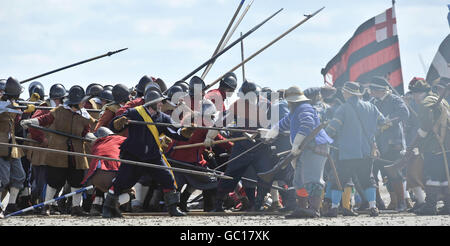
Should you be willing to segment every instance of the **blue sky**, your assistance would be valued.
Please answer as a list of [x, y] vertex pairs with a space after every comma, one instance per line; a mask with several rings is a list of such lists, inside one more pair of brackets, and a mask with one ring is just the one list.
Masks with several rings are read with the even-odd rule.
[[[86, 87], [90, 83], [112, 84], [123, 83], [133, 87], [144, 74], [162, 78], [168, 85], [179, 80], [211, 56], [240, 0], [15, 0], [0, 0], [0, 61], [0, 78], [15, 77], [21, 80], [110, 51], [128, 47], [127, 51], [38, 79], [48, 89], [53, 83], [63, 83], [67, 88], [76, 84]], [[262, 86], [269, 86], [275, 89], [286, 88], [295, 84], [303, 89], [324, 84], [320, 71], [352, 35], [359, 25], [390, 7], [392, 0], [341, 0], [318, 0], [314, 1], [292, 0], [255, 0], [230, 42], [238, 38], [240, 32], [244, 33], [280, 8], [284, 10], [245, 40], [245, 55], [250, 55], [303, 19], [303, 14], [311, 13], [325, 5], [324, 10], [264, 52], [246, 64], [246, 77]], [[419, 58], [421, 55], [427, 70], [441, 42], [449, 32], [447, 0], [396, 0], [397, 25], [404, 82], [408, 82], [413, 76], [426, 76]], [[208, 84], [240, 62], [240, 46], [237, 45], [218, 60], [204, 81]], [[237, 72], [240, 86], [242, 77], [240, 68]], [[251, 0], [245, 0], [242, 12]]]

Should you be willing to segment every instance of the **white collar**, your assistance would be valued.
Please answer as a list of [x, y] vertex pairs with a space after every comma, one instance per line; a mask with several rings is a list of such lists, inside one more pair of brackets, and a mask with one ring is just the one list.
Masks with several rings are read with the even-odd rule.
[[78, 114], [84, 118], [89, 119], [92, 117], [90, 115], [85, 108], [81, 108], [80, 110], [75, 111], [71, 110], [73, 109], [67, 105], [62, 106], [66, 109], [69, 109], [71, 111]]

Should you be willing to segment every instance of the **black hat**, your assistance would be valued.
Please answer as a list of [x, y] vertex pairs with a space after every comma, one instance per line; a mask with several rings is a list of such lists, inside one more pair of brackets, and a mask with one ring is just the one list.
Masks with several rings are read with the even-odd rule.
[[139, 81], [137, 85], [135, 87], [137, 92], [139, 93], [143, 93], [145, 92], [145, 88], [146, 86], [149, 82], [153, 82], [153, 81], [149, 76], [145, 75], [139, 80]]
[[145, 104], [146, 106], [154, 104], [162, 101], [166, 99], [167, 99], [160, 91], [154, 90], [147, 90], [144, 96]]
[[75, 85], [76, 86], [72, 86], [69, 90], [68, 96], [68, 100], [65, 103], [65, 105], [76, 105], [81, 103], [85, 98], [85, 92], [83, 88], [81, 86]]
[[155, 82], [149, 82], [146, 86], [144, 91], [144, 95], [148, 90], [155, 90], [160, 92], [161, 94], [162, 92], [162, 91], [159, 85]]
[[130, 93], [128, 87], [122, 84], [118, 84], [114, 86], [112, 90], [112, 94], [115, 102], [118, 103], [129, 101], [129, 97]]
[[196, 87], [198, 85], [202, 86], [201, 87], [202, 92], [206, 86], [206, 85], [203, 80], [199, 77], [197, 76], [193, 76], [195, 77], [192, 77], [189, 83], [189, 94], [190, 96], [194, 96], [194, 87]]
[[389, 83], [384, 77], [376, 76], [377, 77], [373, 77], [369, 86], [371, 90], [383, 90], [381, 91], [389, 90]]
[[106, 85], [102, 88], [105, 90], [111, 90], [111, 92], [114, 86], [112, 85]]
[[89, 85], [88, 86], [86, 89], [86, 95], [95, 97], [99, 95], [103, 90], [104, 89], [102, 85], [95, 83], [93, 83]]
[[5, 90], [4, 94], [6, 95], [18, 97], [22, 93], [24, 89], [20, 84], [20, 82], [16, 79], [12, 77], [9, 77], [6, 82], [5, 86]]
[[183, 81], [178, 81], [174, 83], [174, 86], [180, 86], [183, 90], [184, 92], [188, 92], [189, 90], [189, 84], [187, 82]]
[[105, 90], [105, 89], [98, 95], [98, 99], [99, 98], [103, 100], [110, 101], [114, 101], [114, 96], [113, 98], [112, 90]]
[[161, 91], [163, 92], [167, 90], [167, 87], [165, 83], [161, 78], [157, 78], [154, 82], [159, 85]]
[[220, 82], [219, 87], [229, 88], [235, 90], [237, 87], [237, 79], [235, 78], [235, 74], [234, 76], [230, 74], [229, 75], [224, 77]]
[[258, 85], [257, 87], [256, 83], [250, 82], [246, 80], [241, 86], [239, 90], [239, 92], [243, 92], [241, 93], [246, 94], [249, 92], [256, 92], [254, 93], [258, 92]]
[[175, 85], [171, 87], [170, 87], [167, 92], [167, 96], [169, 99], [173, 99], [171, 98], [173, 97], [175, 93], [182, 93], [184, 92], [181, 86]]
[[50, 91], [50, 99], [62, 98], [68, 96], [67, 90], [65, 89], [64, 85], [60, 84], [55, 84], [51, 86]]
[[44, 99], [45, 95], [44, 88], [43, 84], [37, 81], [35, 81], [30, 84], [28, 89], [30, 97], [33, 93], [38, 93], [40, 97], [40, 99]]
[[358, 83], [349, 81], [347, 82], [345, 82], [343, 87], [342, 90], [347, 92], [353, 95], [360, 96], [364, 95], [362, 94], [360, 90], [360, 85]]

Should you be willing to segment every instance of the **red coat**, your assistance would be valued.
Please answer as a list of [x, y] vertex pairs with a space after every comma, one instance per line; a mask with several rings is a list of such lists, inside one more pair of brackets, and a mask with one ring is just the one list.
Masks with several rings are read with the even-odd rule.
[[[120, 146], [126, 138], [122, 136], [118, 135], [112, 135], [97, 139], [94, 143], [91, 150], [91, 154], [106, 157], [118, 159], [120, 158]], [[82, 183], [85, 183], [94, 173], [98, 169], [108, 171], [118, 171], [121, 163], [116, 161], [112, 161], [95, 159], [91, 159], [89, 166], [89, 170]]]
[[[225, 110], [225, 103], [226, 96], [225, 92], [224, 92], [219, 89], [215, 89], [208, 91], [204, 98], [212, 101], [216, 107], [217, 111], [222, 112], [226, 111]], [[220, 98], [222, 99], [220, 100], [216, 100]]]
[[122, 107], [117, 111], [114, 117], [116, 117], [124, 114], [128, 109], [143, 105], [145, 102], [143, 98], [140, 97], [128, 102]]
[[[203, 166], [207, 164], [207, 161], [204, 159], [202, 154], [206, 148], [205, 146], [196, 147], [183, 149], [173, 150], [169, 155], [172, 159], [190, 163], [197, 163]], [[208, 130], [204, 129], [196, 129], [188, 141], [172, 141], [171, 145], [169, 145], [169, 149], [175, 146], [179, 146], [192, 144], [199, 143], [203, 143], [206, 137]], [[227, 143], [219, 144], [222, 148], [229, 150], [234, 145], [230, 142], [225, 142]], [[219, 134], [214, 140], [225, 140], [225, 138]]]

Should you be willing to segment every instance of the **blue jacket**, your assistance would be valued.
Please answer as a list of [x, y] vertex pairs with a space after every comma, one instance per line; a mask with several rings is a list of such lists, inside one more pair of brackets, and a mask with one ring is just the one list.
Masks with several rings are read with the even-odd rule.
[[387, 94], [383, 100], [375, 99], [374, 102], [380, 112], [387, 118], [392, 119], [396, 118], [400, 119], [392, 122], [394, 125], [384, 131], [376, 137], [377, 145], [379, 149], [382, 154], [388, 152], [393, 145], [405, 145], [405, 138], [403, 128], [403, 124], [407, 122], [409, 117], [409, 111], [404, 101], [399, 96], [391, 94]]
[[[293, 112], [281, 119], [279, 123], [279, 127], [280, 131], [290, 130], [290, 134], [291, 142], [293, 142], [296, 135], [300, 133], [305, 136], [308, 136], [316, 127], [320, 125], [320, 119], [316, 110], [308, 103], [303, 103], [296, 108]], [[324, 144], [329, 144], [334, 141], [328, 136], [326, 132], [322, 129], [315, 137], [315, 142], [317, 145]]]
[[[337, 140], [337, 146], [339, 149], [339, 160], [363, 159], [369, 157], [371, 153], [372, 144], [375, 140], [374, 138], [377, 131], [377, 126], [384, 124], [385, 120], [384, 116], [379, 111], [373, 103], [362, 101], [358, 97], [354, 96], [350, 98], [336, 110], [333, 118], [325, 130], [330, 136]], [[360, 121], [355, 113], [355, 109], [358, 114], [367, 132], [368, 138], [364, 133]], [[354, 107], [354, 111], [351, 107]]]
[[[161, 153], [154, 137], [146, 125], [136, 125], [130, 124], [125, 127], [128, 128], [128, 138], [120, 145], [121, 152], [125, 151], [143, 161], [153, 160], [161, 158]], [[162, 126], [156, 126], [158, 130], [159, 134], [163, 133], [167, 136], [174, 139], [184, 141], [188, 140], [180, 134], [180, 129]], [[115, 132], [119, 132], [113, 127], [113, 122], [117, 119], [123, 116], [127, 117], [129, 120], [144, 121], [136, 109], [132, 108], [127, 110], [124, 114], [116, 117], [110, 122], [110, 128]], [[174, 123], [170, 117], [164, 113], [158, 112], [155, 116], [151, 117], [153, 122], [166, 123]], [[150, 115], [147, 109], [144, 110]]]

